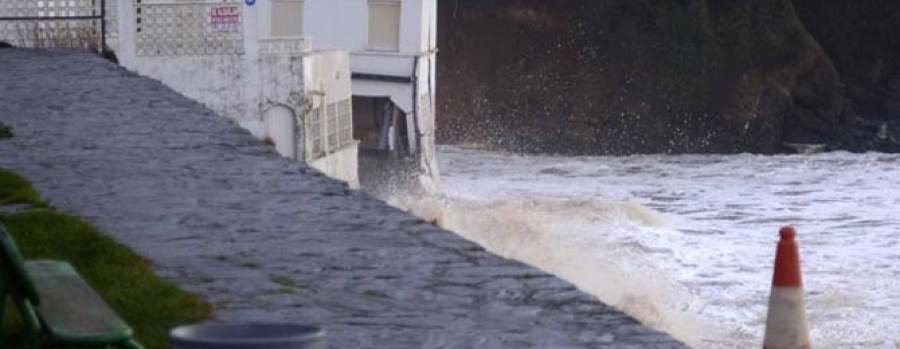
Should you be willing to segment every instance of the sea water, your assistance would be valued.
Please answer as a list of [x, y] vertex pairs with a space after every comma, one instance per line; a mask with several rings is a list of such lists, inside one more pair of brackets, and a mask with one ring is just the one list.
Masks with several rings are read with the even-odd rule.
[[442, 145], [438, 152], [444, 191], [412, 200], [395, 199], [394, 203], [426, 217], [500, 255], [526, 262], [571, 282], [583, 290], [643, 321], [648, 325], [667, 332], [697, 348], [761, 347], [774, 257], [780, 226], [793, 225], [797, 228], [813, 346], [819, 348], [900, 348], [900, 155], [833, 153], [773, 156], [749, 155], [657, 155], [585, 157], [517, 155]]

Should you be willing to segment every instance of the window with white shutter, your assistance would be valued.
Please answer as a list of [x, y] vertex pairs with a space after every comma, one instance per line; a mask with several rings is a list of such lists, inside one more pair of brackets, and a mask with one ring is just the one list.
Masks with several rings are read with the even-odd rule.
[[303, 6], [304, 4], [302, 0], [272, 0], [271, 5], [271, 31], [270, 36], [277, 37], [283, 37], [300, 36], [304, 33], [302, 29], [303, 23]]
[[399, 51], [400, 24], [401, 6], [401, 1], [385, 0], [369, 0], [369, 21], [368, 44], [368, 49], [378, 51]]

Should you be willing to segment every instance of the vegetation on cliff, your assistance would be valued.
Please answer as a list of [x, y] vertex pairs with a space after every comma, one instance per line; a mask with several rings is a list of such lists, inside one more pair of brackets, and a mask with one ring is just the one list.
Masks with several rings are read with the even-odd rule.
[[[804, 22], [810, 21], [804, 11], [814, 2], [782, 0], [612, 0], [592, 1], [500, 0], [496, 1], [452, 0], [439, 2], [441, 58], [439, 69], [439, 140], [445, 142], [474, 142], [513, 150], [582, 153], [689, 152], [789, 152], [793, 143], [827, 144], [840, 148], [854, 148], [846, 136], [855, 119], [839, 70]], [[826, 23], [839, 19], [819, 14], [807, 15]], [[829, 14], [848, 11], [843, 4], [825, 12]]]

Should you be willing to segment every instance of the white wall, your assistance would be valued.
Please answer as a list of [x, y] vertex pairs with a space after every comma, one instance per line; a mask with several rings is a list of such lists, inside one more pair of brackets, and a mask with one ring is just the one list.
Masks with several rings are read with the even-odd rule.
[[303, 24], [304, 35], [314, 38], [313, 49], [340, 49], [352, 52], [364, 50], [368, 39], [368, 0], [305, 0], [304, 26]]
[[404, 83], [384, 82], [358, 79], [353, 81], [353, 95], [365, 97], [390, 97], [393, 102], [399, 107], [406, 112], [411, 112], [413, 109], [413, 88], [412, 84]]
[[[405, 77], [412, 77], [416, 75], [414, 71], [415, 59], [425, 52], [429, 52], [434, 45], [436, 36], [436, 0], [401, 0], [401, 16], [399, 46], [398, 52], [371, 51], [367, 49], [368, 40], [369, 0], [301, 0], [304, 4], [302, 21], [303, 25], [303, 35], [311, 38], [313, 50], [327, 50], [336, 49], [349, 51], [351, 55], [351, 72], [359, 73]], [[359, 96], [388, 96], [405, 111], [409, 112], [413, 110], [413, 88], [408, 84], [404, 87], [397, 84], [360, 80], [355, 80], [353, 87], [353, 94]], [[254, 8], [259, 19], [255, 27], [260, 37], [268, 37], [271, 32], [271, 1], [258, 1]]]
[[133, 0], [117, 0], [118, 29], [119, 35], [116, 51], [120, 64], [133, 71], [159, 80], [183, 95], [200, 102], [222, 115], [237, 121], [257, 137], [264, 138], [266, 126], [262, 119], [261, 112], [264, 103], [259, 93], [262, 83], [259, 73], [258, 50], [256, 39], [257, 14], [255, 8], [245, 6], [243, 1], [223, 4], [240, 6], [242, 11], [242, 28], [244, 55], [199, 55], [137, 56], [136, 8]]
[[308, 162], [310, 166], [319, 170], [331, 177], [343, 180], [347, 183], [350, 188], [355, 189], [360, 187], [358, 167], [358, 150], [360, 148], [356, 145], [345, 147], [340, 149], [328, 156]]
[[350, 98], [351, 94], [351, 78], [349, 68], [349, 57], [346, 51], [332, 50], [325, 51], [317, 51], [304, 56], [304, 70], [310, 72], [304, 78], [303, 83], [306, 91], [321, 91], [327, 93], [323, 96], [310, 97], [312, 104], [312, 108], [317, 108], [329, 103], [336, 102]]
[[[413, 77], [414, 58], [429, 49], [428, 33], [436, 34], [436, 26], [430, 29], [428, 25], [437, 23], [429, 20], [436, 6], [436, 0], [402, 0], [399, 46], [398, 52], [388, 52], [367, 50], [368, 38], [368, 0], [305, 0], [303, 26], [304, 34], [312, 38], [313, 49], [338, 49], [351, 51], [351, 71], [361, 73], [408, 77]], [[358, 95], [372, 95], [363, 91], [357, 92], [354, 86], [354, 93]]]
[[421, 31], [419, 47], [419, 52], [425, 52], [434, 50], [437, 45], [437, 0], [421, 0], [421, 4], [419, 8], [421, 18], [420, 25]]
[[[303, 29], [305, 35], [313, 38], [313, 49], [336, 49], [347, 50], [354, 54], [366, 51], [368, 39], [368, 0], [305, 0]], [[417, 54], [426, 49], [422, 39], [423, 31], [417, 29], [423, 26], [423, 3], [430, 3], [436, 0], [401, 0], [401, 13], [399, 54]]]
[[305, 0], [303, 24], [304, 35], [311, 36], [313, 49], [341, 49], [351, 51], [351, 70], [355, 73], [408, 77], [413, 83], [388, 82], [359, 79], [353, 80], [353, 96], [388, 97], [407, 113], [414, 115], [420, 138], [417, 143], [419, 160], [424, 173], [419, 179], [422, 187], [439, 191], [440, 182], [435, 154], [434, 119], [434, 103], [436, 79], [437, 0], [402, 0], [399, 46], [398, 52], [371, 51], [366, 49], [368, 41], [368, 0]]
[[[297, 60], [263, 55], [259, 49], [267, 45], [262, 41], [270, 37], [271, 0], [258, 0], [253, 7], [236, 0], [217, 0], [216, 5], [235, 5], [240, 7], [243, 52], [239, 54], [163, 56], [136, 56], [136, 18], [134, 0], [117, 0], [118, 38], [115, 49], [122, 65], [134, 71], [160, 80], [182, 94], [203, 103], [220, 114], [236, 121], [260, 138], [267, 136], [270, 130], [262, 114], [274, 105], [284, 105], [294, 110], [296, 115], [302, 115], [307, 90], [320, 90], [320, 81], [314, 81], [323, 71], [313, 71], [323, 64], [307, 62], [323, 58], [307, 59], [301, 64]], [[366, 50], [368, 42], [368, 0], [303, 0], [303, 35], [311, 39], [313, 50], [342, 50], [351, 52], [337, 59], [338, 64], [348, 64], [353, 72], [410, 78], [415, 83], [389, 82], [356, 79], [350, 84], [349, 76], [345, 76], [346, 82], [329, 87], [334, 96], [343, 95], [345, 90], [359, 96], [389, 97], [401, 108], [414, 116], [422, 137], [420, 141], [424, 166], [437, 179], [436, 162], [434, 158], [434, 105], [436, 25], [436, 0], [402, 0], [399, 45], [398, 53]], [[352, 149], [336, 149], [332, 159], [318, 159], [310, 163], [327, 173], [350, 182], [356, 182], [356, 146]], [[333, 71], [334, 67], [324, 67], [325, 71]], [[296, 156], [302, 158], [302, 148]], [[160, 0], [175, 2], [179, 0]]]
[[[236, 121], [260, 139], [272, 136], [280, 153], [306, 161], [305, 133], [300, 132], [296, 135], [297, 149], [290, 145], [293, 132], [291, 125], [302, 126], [308, 106], [308, 90], [328, 91], [321, 103], [350, 98], [351, 90], [348, 53], [339, 51], [305, 52], [292, 50], [292, 46], [277, 49], [275, 53], [260, 51], [269, 41], [260, 40], [260, 36], [269, 29], [260, 23], [268, 20], [267, 1], [259, 1], [255, 6], [246, 6], [242, 0], [225, 0], [214, 2], [215, 6], [238, 6], [241, 12], [240, 23], [241, 52], [237, 54], [199, 54], [195, 52], [172, 55], [138, 55], [136, 9], [133, 0], [118, 0], [117, 10], [119, 38], [116, 52], [122, 65], [133, 71], [159, 80], [185, 96], [199, 101], [218, 113]], [[347, 181], [351, 186], [358, 186], [355, 142], [330, 151], [329, 155], [308, 164], [336, 178]], [[185, 2], [165, 1], [176, 14]], [[270, 121], [264, 117], [268, 110], [276, 114]], [[290, 120], [289, 115], [299, 116], [294, 124]], [[145, 30], [150, 25], [145, 21], [143, 25]]]
[[[312, 52], [303, 57], [305, 74], [303, 83], [307, 96], [308, 108], [324, 108], [328, 104], [351, 100], [351, 92], [350, 59], [346, 51], [332, 50]], [[348, 144], [340, 144], [337, 149], [333, 149], [328, 146], [326, 129], [322, 128], [323, 138], [328, 155], [320, 158], [315, 158], [311, 151], [306, 154], [307, 163], [311, 166], [334, 178], [346, 181], [351, 188], [359, 188], [359, 179], [357, 159], [359, 141], [353, 141]], [[307, 138], [306, 148], [311, 150], [312, 146]], [[323, 128], [327, 122], [323, 118]]]
[[413, 72], [414, 60], [417, 55], [403, 55], [395, 53], [379, 52], [351, 52], [352, 61], [351, 68], [354, 72], [361, 73], [408, 77], [413, 76]]
[[276, 105], [271, 107], [264, 112], [264, 117], [267, 127], [267, 133], [269, 138], [274, 144], [279, 154], [288, 158], [297, 159], [297, 142], [299, 141], [296, 136], [297, 124], [293, 110], [283, 105]]

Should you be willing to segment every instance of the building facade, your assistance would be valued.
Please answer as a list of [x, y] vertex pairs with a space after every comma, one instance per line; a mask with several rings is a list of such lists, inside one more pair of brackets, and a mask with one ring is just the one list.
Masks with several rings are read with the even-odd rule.
[[258, 3], [259, 34], [265, 37], [310, 37], [313, 50], [345, 50], [349, 52], [352, 81], [354, 138], [360, 142], [360, 174], [364, 183], [372, 183], [369, 189], [382, 188], [411, 179], [415, 185], [429, 187], [438, 185], [438, 176], [434, 158], [434, 111], [437, 23], [436, 0], [271, 0]]
[[103, 27], [106, 48], [114, 52], [122, 66], [136, 72], [159, 80], [184, 95], [201, 102], [223, 116], [233, 119], [259, 138], [271, 140], [280, 154], [302, 161], [354, 186], [380, 174], [417, 173], [423, 186], [435, 185], [437, 176], [434, 160], [434, 100], [435, 80], [436, 0], [105, 0], [5, 0], [0, 12], [35, 17], [103, 15], [104, 21], [41, 21], [0, 23], [0, 39], [24, 46], [39, 46], [63, 36], [78, 44]]

